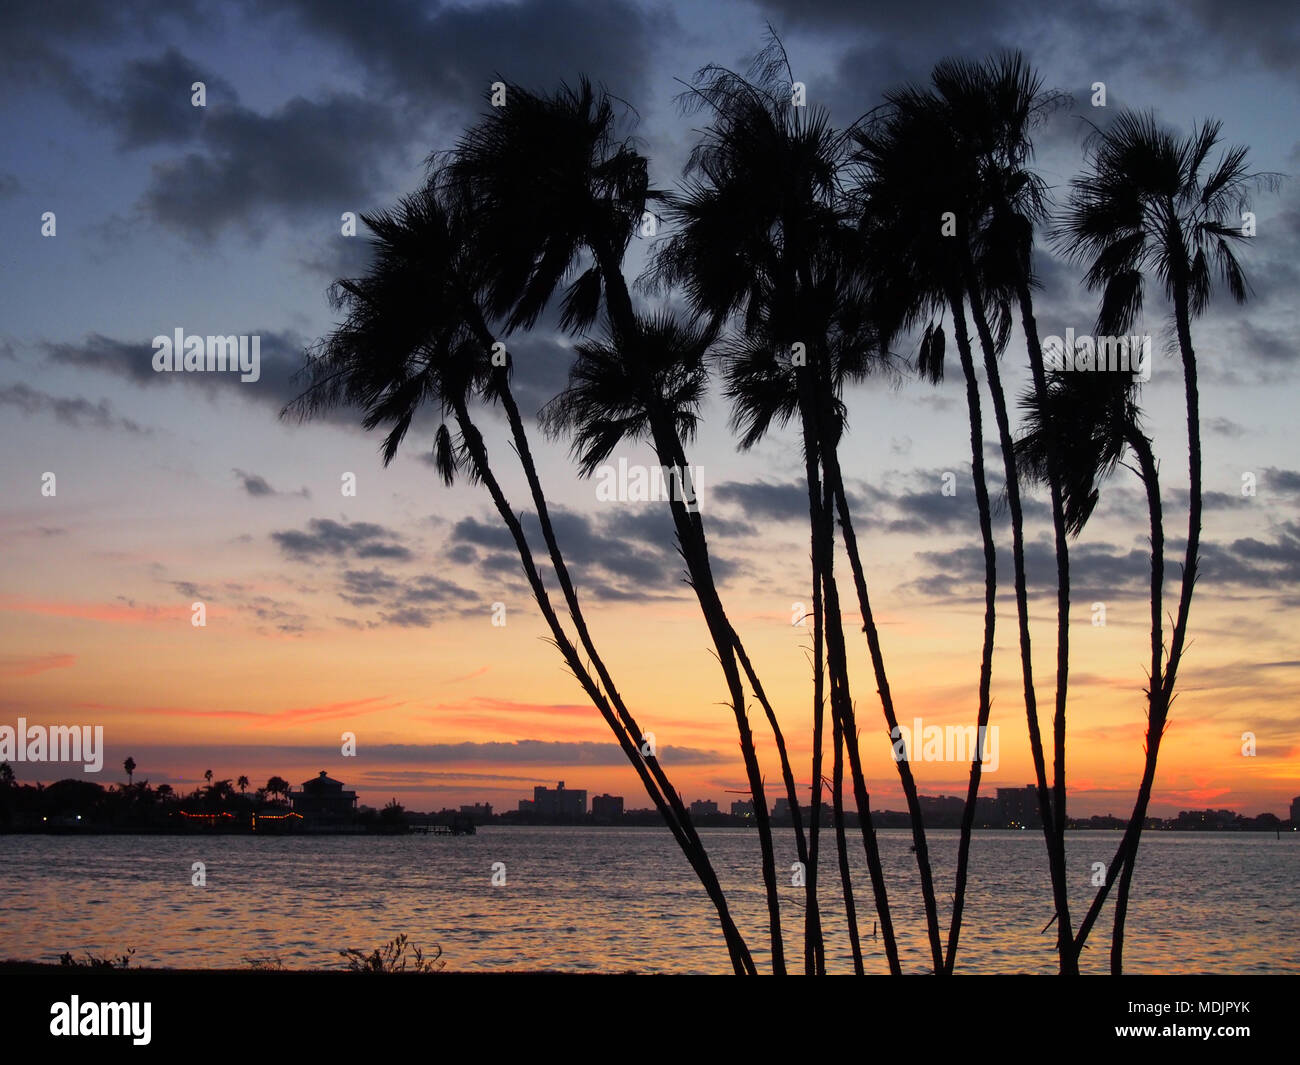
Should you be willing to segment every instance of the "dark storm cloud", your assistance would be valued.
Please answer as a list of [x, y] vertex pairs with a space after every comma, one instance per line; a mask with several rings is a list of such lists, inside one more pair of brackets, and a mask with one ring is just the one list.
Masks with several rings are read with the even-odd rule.
[[[943, 0], [922, 5], [903, 0], [865, 5], [851, 0], [812, 4], [798, 0], [756, 0], [760, 10], [770, 17], [778, 33], [806, 31], [823, 36], [862, 38], [841, 57], [831, 98], [848, 105], [854, 98], [874, 102], [883, 88], [907, 79], [923, 79], [938, 56], [978, 56], [1002, 48], [1023, 48], [1032, 55], [1050, 45], [1059, 51], [1038, 56], [1037, 63], [1067, 59], [1096, 72], [1097, 80], [1123, 84], [1127, 72], [1139, 73], [1175, 88], [1224, 68], [1238, 68], [1246, 61], [1279, 73], [1294, 72], [1300, 63], [1300, 10], [1289, 0], [1256, 0], [1228, 8], [1212, 0], [1132, 4], [1106, 0], [1085, 0], [1065, 6], [1045, 5], [1034, 0], [995, 0], [980, 4]], [[1099, 32], [1109, 41], [1129, 43], [1133, 47], [1099, 47]], [[816, 71], [805, 76], [813, 96]], [[872, 105], [858, 103], [854, 116]], [[1149, 42], [1161, 41], [1157, 50]]]
[[107, 399], [102, 399], [96, 404], [82, 397], [61, 397], [34, 389], [25, 384], [19, 383], [0, 388], [0, 406], [12, 406], [27, 415], [43, 413], [52, 414], [58, 422], [73, 428], [93, 428], [105, 430], [121, 430], [132, 434], [147, 435], [153, 431], [129, 419], [115, 415]]
[[266, 116], [238, 106], [209, 105], [211, 111], [199, 135], [199, 150], [154, 165], [152, 181], [142, 200], [147, 213], [164, 225], [193, 237], [209, 238], [233, 222], [255, 229], [267, 216], [330, 212], [330, 228], [343, 209], [364, 207], [385, 180], [386, 164], [402, 156], [407, 131], [391, 107], [351, 94], [338, 94], [316, 101], [297, 97]]
[[120, 43], [148, 38], [175, 27], [204, 28], [208, 18], [203, 4], [181, 0], [162, 6], [150, 0], [118, 0], [106, 3], [95, 3], [84, 0], [9, 0], [0, 7], [0, 37], [6, 44], [0, 52], [0, 84], [57, 89], [73, 106], [84, 106], [96, 97], [88, 77], [64, 51], [68, 45]]
[[374, 83], [423, 107], [442, 105], [461, 117], [483, 109], [486, 91], [497, 76], [532, 89], [551, 91], [562, 79], [574, 84], [580, 73], [605, 84], [614, 93], [635, 103], [644, 91], [650, 60], [671, 44], [678, 32], [671, 15], [620, 0], [523, 0], [517, 3], [491, 2], [468, 6], [407, 3], [365, 6], [346, 0], [292, 0], [259, 5], [262, 11], [286, 18], [296, 30], [305, 30], [334, 45], [356, 60]]
[[308, 524], [308, 531], [290, 530], [271, 532], [271, 538], [287, 556], [299, 561], [308, 561], [324, 557], [339, 557], [348, 556], [359, 559], [379, 559], [407, 560], [413, 557], [411, 551], [399, 543], [400, 538], [395, 532], [375, 523], [365, 522], [340, 522], [329, 519], [311, 519]]
[[210, 100], [234, 100], [237, 94], [229, 82], [192, 61], [173, 46], [168, 48], [159, 58], [135, 59], [124, 64], [113, 92], [99, 103], [104, 117], [116, 128], [121, 148], [134, 149], [156, 144], [183, 143], [194, 139], [210, 113], [207, 107], [195, 107], [192, 103], [192, 84], [202, 81]]

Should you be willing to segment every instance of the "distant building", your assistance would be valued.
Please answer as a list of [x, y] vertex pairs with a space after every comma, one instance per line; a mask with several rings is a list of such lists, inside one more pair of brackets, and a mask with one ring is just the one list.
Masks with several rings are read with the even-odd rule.
[[293, 811], [310, 823], [338, 823], [350, 821], [355, 817], [357, 806], [357, 796], [355, 791], [345, 790], [343, 783], [328, 777], [324, 770], [316, 778], [303, 782], [299, 791], [289, 793]]
[[492, 806], [488, 803], [477, 803], [470, 805], [461, 805], [460, 810], [460, 816], [474, 824], [483, 824], [489, 822], [492, 816]]
[[792, 820], [791, 808], [788, 798], [782, 797], [775, 800], [771, 813], [772, 820]]
[[536, 807], [533, 800], [524, 799], [518, 801], [518, 812], [525, 814], [532, 814], [536, 813]]
[[587, 811], [587, 791], [583, 789], [566, 790], [564, 781], [559, 781], [555, 789], [538, 786], [534, 788], [533, 811], [538, 815], [550, 817], [571, 817], [580, 818], [585, 816]]
[[748, 818], [753, 816], [754, 812], [754, 808], [753, 799], [748, 800], [738, 800], [731, 803], [730, 810], [731, 816]]
[[599, 820], [616, 820], [622, 818], [624, 810], [624, 797], [604, 794], [593, 797], [591, 801], [591, 812], [593, 817]]
[[1291, 801], [1290, 808], [1290, 820], [1294, 828], [1300, 828], [1300, 797], [1296, 797]]
[[1022, 788], [997, 788], [997, 806], [1000, 819], [1005, 828], [1038, 828], [1042, 826], [1036, 786], [1030, 785]]
[[717, 803], [712, 800], [701, 799], [693, 801], [690, 805], [689, 810], [691, 816], [694, 817], [715, 815], [719, 812]]

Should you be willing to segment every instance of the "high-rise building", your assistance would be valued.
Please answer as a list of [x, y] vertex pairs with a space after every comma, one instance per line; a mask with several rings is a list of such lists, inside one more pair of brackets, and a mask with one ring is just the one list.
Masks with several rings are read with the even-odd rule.
[[1290, 820], [1294, 828], [1300, 828], [1300, 795], [1291, 801], [1290, 808]]
[[591, 803], [591, 812], [593, 817], [599, 820], [617, 820], [623, 816], [624, 808], [624, 797], [605, 794], [592, 797]]
[[689, 810], [691, 817], [716, 815], [719, 811], [716, 801], [701, 799], [693, 801], [690, 805]]
[[754, 812], [754, 804], [752, 799], [733, 801], [730, 806], [730, 812], [732, 816], [749, 818], [753, 816]]
[[536, 786], [534, 790], [533, 809], [536, 814], [544, 816], [584, 817], [587, 811], [587, 791], [583, 789], [565, 789], [565, 781], [559, 781], [556, 789], [550, 789], [543, 786]]
[[461, 816], [468, 819], [472, 824], [483, 824], [491, 821], [492, 815], [492, 807], [490, 803], [476, 803], [471, 805], [461, 805], [460, 810]]
[[997, 804], [999, 816], [1005, 828], [1038, 828], [1042, 826], [1036, 786], [1030, 785], [1022, 788], [997, 788]]

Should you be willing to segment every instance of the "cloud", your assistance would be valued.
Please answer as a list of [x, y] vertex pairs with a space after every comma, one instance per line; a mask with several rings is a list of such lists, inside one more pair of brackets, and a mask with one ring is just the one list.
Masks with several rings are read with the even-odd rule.
[[275, 490], [263, 476], [236, 468], [231, 470], [241, 482], [242, 486], [249, 496], [256, 497], [262, 497], [278, 495], [291, 495], [311, 498], [310, 490], [305, 487], [296, 492], [280, 492]]
[[808, 491], [805, 482], [774, 483], [765, 481], [749, 482], [726, 482], [713, 489], [711, 494], [719, 501], [734, 503], [750, 518], [780, 521], [808, 521]]
[[[679, 581], [684, 567], [677, 550], [674, 527], [665, 503], [651, 502], [644, 504], [606, 504], [607, 512], [586, 515], [561, 507], [549, 508], [556, 538], [580, 594], [606, 600], [646, 601], [681, 597]], [[480, 571], [489, 581], [519, 573], [521, 566], [510, 532], [497, 522], [467, 517], [456, 522], [450, 531], [448, 551], [461, 559], [476, 558]], [[710, 560], [715, 577], [721, 585], [738, 573], [738, 565], [711, 545]], [[525, 534], [539, 552], [544, 542], [534, 514], [523, 515]], [[706, 519], [706, 532], [713, 526]]]
[[298, 96], [266, 116], [235, 105], [212, 108], [198, 135], [198, 150], [153, 165], [153, 178], [141, 201], [146, 213], [165, 226], [193, 238], [209, 240], [228, 225], [239, 224], [257, 234], [268, 219], [302, 215], [364, 206], [385, 183], [385, 165], [405, 155], [404, 126], [390, 106], [351, 94], [335, 94], [316, 102]]
[[208, 70], [202, 69], [172, 45], [159, 58], [133, 59], [122, 66], [114, 92], [98, 102], [103, 115], [115, 128], [122, 148], [133, 149], [160, 144], [175, 144], [195, 140], [210, 113], [207, 107], [195, 107], [192, 102], [192, 84], [202, 82], [210, 100], [234, 100], [237, 94], [229, 82]]
[[329, 519], [310, 519], [308, 527], [309, 531], [289, 530], [271, 532], [271, 538], [287, 556], [298, 561], [309, 561], [323, 557], [340, 557], [349, 556], [360, 559], [384, 559], [407, 560], [413, 557], [411, 551], [400, 544], [398, 535], [380, 525], [366, 522], [340, 522]]
[[29, 655], [21, 654], [0, 654], [0, 676], [8, 678], [19, 678], [37, 675], [52, 670], [72, 667], [76, 661], [76, 656], [72, 654], [51, 652], [42, 654]]
[[395, 96], [425, 108], [432, 101], [458, 113], [482, 103], [490, 85], [499, 76], [530, 88], [553, 89], [562, 78], [574, 82], [583, 72], [628, 100], [642, 96], [648, 80], [650, 58], [669, 46], [679, 33], [671, 13], [619, 0], [529, 0], [432, 7], [410, 3], [363, 8], [346, 0], [294, 0], [279, 7], [299, 28], [339, 47], [362, 67], [367, 79], [389, 96]]
[[[38, 346], [52, 363], [101, 371], [127, 380], [142, 388], [179, 388], [204, 393], [210, 398], [223, 395], [263, 405], [278, 413], [303, 392], [304, 384], [294, 379], [305, 365], [306, 340], [298, 333], [253, 329], [246, 334], [260, 336], [260, 378], [255, 382], [241, 382], [239, 374], [227, 372], [156, 373], [152, 365], [154, 351], [151, 341], [124, 341], [95, 333], [88, 334], [81, 343], [43, 342]], [[346, 406], [321, 412], [315, 419], [341, 425], [360, 426], [360, 413]], [[162, 321], [157, 324], [158, 335], [170, 335], [179, 323]], [[223, 327], [222, 336], [236, 331]]]
[[115, 415], [108, 400], [102, 398], [97, 405], [82, 397], [58, 397], [20, 383], [0, 388], [0, 404], [15, 407], [25, 414], [50, 413], [61, 423], [77, 429], [88, 427], [105, 430], [118, 430], [137, 435], [149, 435], [154, 431], [128, 418]]

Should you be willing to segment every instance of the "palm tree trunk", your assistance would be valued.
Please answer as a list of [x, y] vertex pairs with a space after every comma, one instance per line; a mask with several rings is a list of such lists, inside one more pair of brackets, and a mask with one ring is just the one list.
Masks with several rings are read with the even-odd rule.
[[[810, 910], [817, 905], [817, 895], [820, 828], [820, 814], [822, 798], [822, 776], [824, 733], [824, 622], [821, 599], [821, 574], [815, 544], [810, 553], [812, 574], [814, 626], [813, 651], [814, 682], [813, 703], [813, 736], [811, 804], [812, 814], [809, 827], [806, 887], [807, 904]], [[818, 974], [825, 974], [824, 949], [818, 963]]]
[[[738, 638], [725, 613], [708, 558], [707, 542], [698, 516], [688, 513], [685, 503], [674, 495], [669, 502], [683, 557], [724, 674], [739, 734], [742, 757], [755, 807], [755, 815], [759, 831], [762, 872], [768, 908], [773, 973], [785, 976], [784, 946], [781, 933], [780, 902], [776, 879], [773, 839], [763, 780], [748, 719], [743, 685], [735, 651]], [[655, 449], [661, 465], [686, 467], [685, 454], [675, 427], [661, 412], [650, 414]]]
[[[971, 426], [972, 472], [975, 487], [985, 566], [985, 613], [977, 711], [976, 752], [972, 760], [968, 790], [961, 826], [953, 903], [945, 961], [945, 973], [953, 974], [959, 941], [969, 865], [969, 853], [979, 786], [982, 774], [983, 741], [991, 711], [990, 693], [996, 610], [996, 550], [992, 532], [991, 509], [983, 460], [982, 416], [972, 350], [959, 291], [949, 293], [950, 308], [966, 385], [969, 418]], [[1019, 537], [1019, 492], [1014, 495], [1013, 528], [1018, 548], [1017, 601], [1025, 604], [1023, 550]], [[1022, 661], [1029, 678], [1027, 611], [1027, 606], [1022, 614]], [[1009, 492], [1015, 492], [1016, 486], [1009, 442], [1004, 437], [1002, 445], [1008, 466]], [[997, 384], [996, 367], [990, 381], [996, 412], [1001, 391]], [[1040, 738], [1038, 745], [1041, 784], [1040, 799], [1046, 795]], [[977, 299], [971, 296], [978, 330], [983, 319]], [[1003, 402], [999, 419], [1000, 431], [1005, 423], [1005, 406]], [[985, 322], [979, 336], [983, 346], [987, 327]], [[1036, 710], [1030, 710], [1030, 721], [1037, 726]], [[1027, 707], [1033, 707], [1032, 693], [1027, 699]], [[985, 348], [986, 362], [991, 344]], [[1027, 678], [1027, 692], [1033, 691]]]
[[855, 975], [863, 975], [864, 969], [846, 839], [843, 796], [844, 754], [844, 738], [837, 715], [833, 720], [833, 734], [834, 752], [832, 790], [835, 829], [841, 881], [843, 891], [847, 926], [854, 966]]
[[454, 405], [457, 422], [478, 475], [487, 487], [497, 509], [515, 541], [529, 585], [558, 646], [569, 667], [607, 722], [677, 840], [717, 909], [734, 970], [738, 974], [754, 974], [756, 969], [744, 940], [731, 917], [719, 883], [707, 860], [701, 861], [672, 817], [647, 770], [640, 751], [620, 725], [610, 705], [586, 670], [558, 620], [535, 564], [521, 525], [506, 499], [491, 469], [484, 443], [462, 399]]
[[1152, 557], [1151, 564], [1151, 670], [1149, 688], [1150, 710], [1148, 717], [1147, 764], [1144, 768], [1143, 788], [1139, 793], [1132, 842], [1125, 857], [1117, 897], [1112, 939], [1111, 970], [1114, 975], [1122, 974], [1122, 964], [1124, 933], [1132, 876], [1154, 775], [1160, 740], [1164, 730], [1168, 704], [1163, 696], [1162, 665], [1162, 605], [1164, 554], [1162, 515], [1155, 461], [1149, 440], [1135, 427], [1130, 427], [1129, 441], [1138, 457], [1142, 478], [1146, 487], [1151, 528]]
[[[1061, 487], [1059, 444], [1054, 433], [1048, 430], [1046, 437], [1049, 488], [1054, 530], [1058, 588], [1057, 617], [1057, 687], [1053, 727], [1054, 749], [1054, 776], [1051, 808], [1044, 822], [1058, 918], [1058, 946], [1062, 975], [1077, 975], [1077, 953], [1073, 948], [1073, 934], [1069, 910], [1065, 847], [1066, 801], [1066, 712], [1069, 664], [1069, 631], [1070, 585], [1068, 543]], [[1022, 271], [1014, 278], [1036, 394], [1043, 409], [1047, 409], [1047, 379], [1028, 281]]]
[[[762, 777], [748, 720], [735, 650], [739, 639], [725, 614], [708, 559], [707, 543], [699, 513], [688, 513], [682, 499], [671, 498], [669, 502], [682, 553], [726, 679], [739, 734], [741, 750], [754, 803], [760, 842], [762, 871], [768, 908], [773, 971], [778, 975], [785, 975], [784, 951], [780, 923], [780, 904], [776, 881], [773, 842]], [[638, 333], [638, 322], [621, 266], [621, 258], [611, 243], [597, 239], [590, 244], [604, 283], [606, 309], [618, 335], [633, 337]], [[660, 464], [689, 469], [676, 425], [662, 411], [649, 412], [654, 446]], [[653, 401], [648, 388], [646, 399]]]
[[805, 461], [814, 548], [821, 577], [828, 673], [830, 678], [832, 713], [843, 734], [848, 754], [855, 795], [877, 910], [891, 973], [898, 976], [901, 972], [877, 839], [870, 815], [870, 799], [862, 766], [857, 730], [849, 685], [846, 648], [842, 625], [842, 615], [834, 573], [833, 511], [823, 493], [819, 471], [821, 448], [813, 405], [801, 381]]
[[[815, 847], [811, 845], [804, 829], [797, 789], [782, 730], [738, 634], [735, 640], [735, 649], [740, 664], [762, 708], [772, 730], [779, 757], [783, 780], [791, 809], [797, 856], [806, 871], [805, 951], [805, 973], [824, 974], [824, 945], [822, 936], [819, 905], [815, 894], [817, 861]], [[814, 748], [820, 750], [820, 721], [815, 726]], [[810, 832], [815, 839], [818, 803], [814, 801], [813, 825]]]
[[[597, 672], [599, 678], [633, 743], [649, 768], [657, 786], [652, 796], [693, 867], [708, 867], [710, 875], [716, 879], [703, 845], [676, 788], [671, 783], [655, 755], [645, 755], [646, 743], [642, 732], [623, 700], [591, 637], [580, 603], [557, 540], [522, 418], [510, 387], [508, 368], [502, 367], [497, 374], [495, 393], [501, 400], [518, 457], [526, 476], [550, 558], [580, 640]], [[485, 349], [492, 347], [494, 338], [470, 293], [462, 292], [465, 314]], [[663, 807], [671, 807], [671, 818]]]
[[[898, 733], [898, 723], [885, 668], [880, 640], [869, 600], [865, 576], [852, 523], [836, 449], [824, 444], [822, 454], [828, 485], [834, 494], [834, 504], [838, 511], [843, 540], [849, 560], [878, 691], [890, 737]], [[935, 973], [941, 976], [945, 969], [940, 939], [936, 898], [918, 789], [908, 759], [895, 762], [908, 807]]]
[[[595, 669], [603, 687], [638, 750], [644, 752], [646, 745], [643, 733], [622, 699], [592, 639], [572, 581], [558, 544], [544, 494], [532, 455], [523, 421], [503, 370], [497, 391], [506, 413], [516, 450], [527, 479], [547, 548], [578, 636]], [[676, 789], [672, 786], [656, 756], [652, 754], [643, 756], [685, 839], [703, 861], [708, 862], [702, 842]]]

